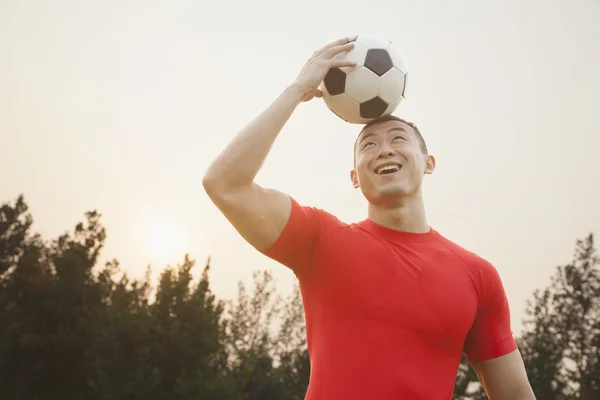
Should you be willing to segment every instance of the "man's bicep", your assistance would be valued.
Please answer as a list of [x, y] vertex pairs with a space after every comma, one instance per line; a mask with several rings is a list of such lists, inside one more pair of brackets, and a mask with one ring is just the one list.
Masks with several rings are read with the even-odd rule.
[[514, 338], [511, 327], [509, 302], [504, 287], [497, 270], [489, 262], [483, 262], [478, 268], [481, 278], [479, 282], [480, 302], [476, 316], [470, 331], [466, 339], [464, 350], [468, 360], [477, 374], [488, 395], [491, 400], [516, 399], [535, 399], [527, 378], [523, 361]]
[[510, 311], [508, 301], [505, 299], [493, 308], [489, 309], [482, 308], [479, 312], [467, 337], [464, 350], [468, 360], [472, 362], [487, 360], [508, 354], [516, 349], [517, 345], [512, 332], [510, 321]]
[[480, 298], [477, 314], [465, 342], [465, 354], [470, 362], [486, 360], [505, 355], [517, 349], [511, 326], [511, 314], [508, 299], [504, 287], [497, 270], [490, 263], [486, 262], [479, 266], [482, 277], [479, 290]]

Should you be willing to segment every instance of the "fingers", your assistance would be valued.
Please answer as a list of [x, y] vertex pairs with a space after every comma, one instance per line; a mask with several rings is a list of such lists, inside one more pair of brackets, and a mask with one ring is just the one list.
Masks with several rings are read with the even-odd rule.
[[350, 38], [346, 37], [335, 40], [318, 50], [314, 53], [315, 57], [317, 57], [321, 55], [330, 49], [337, 46], [343, 45], [349, 42]]
[[324, 54], [323, 52], [323, 57], [326, 59], [330, 59], [334, 57], [336, 55], [350, 50], [354, 47], [354, 43], [346, 43], [346, 44], [335, 46], [331, 48], [329, 48]]
[[314, 92], [311, 92], [311, 93], [304, 96], [302, 100], [304, 102], [308, 102], [314, 98], [315, 96]]
[[314, 98], [322, 98], [323, 96], [323, 94], [321, 90], [317, 89], [315, 89], [304, 97], [302, 100], [303, 102], [307, 102], [313, 99]]
[[335, 59], [337, 60], [329, 60], [327, 61], [327, 65], [331, 68], [354, 67], [358, 64], [355, 62], [347, 60], [338, 59], [340, 60]]

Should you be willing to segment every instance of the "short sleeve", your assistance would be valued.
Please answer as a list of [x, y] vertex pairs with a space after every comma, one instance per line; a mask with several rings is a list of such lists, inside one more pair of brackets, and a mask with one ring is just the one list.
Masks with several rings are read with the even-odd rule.
[[317, 242], [324, 223], [330, 219], [328, 213], [322, 210], [317, 208], [300, 205], [294, 198], [290, 197], [292, 204], [289, 218], [281, 234], [274, 244], [268, 248], [260, 251], [263, 254], [289, 268], [297, 275], [311, 264], [314, 252], [314, 248]]
[[503, 284], [496, 268], [486, 261], [481, 260], [475, 270], [480, 300], [476, 317], [465, 343], [465, 354], [470, 362], [482, 361], [498, 357], [510, 353], [518, 348], [510, 324], [510, 308]]

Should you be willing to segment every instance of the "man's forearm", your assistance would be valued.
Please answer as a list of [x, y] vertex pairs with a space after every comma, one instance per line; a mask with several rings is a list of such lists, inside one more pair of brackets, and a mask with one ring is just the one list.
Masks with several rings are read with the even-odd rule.
[[303, 95], [302, 91], [292, 84], [285, 89], [271, 105], [245, 127], [218, 156], [209, 167], [205, 174], [203, 182], [205, 187], [217, 190], [225, 190], [242, 186], [253, 182], [264, 162], [275, 140], [295, 109], [302, 101]]

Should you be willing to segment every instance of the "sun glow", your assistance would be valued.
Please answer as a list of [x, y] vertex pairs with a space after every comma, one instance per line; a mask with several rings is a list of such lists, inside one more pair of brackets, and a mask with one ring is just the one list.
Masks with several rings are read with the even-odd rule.
[[186, 247], [185, 239], [182, 231], [175, 226], [167, 223], [154, 223], [147, 228], [146, 233], [146, 251], [150, 262], [154, 264], [170, 264], [174, 265], [183, 260], [185, 253], [189, 251]]

